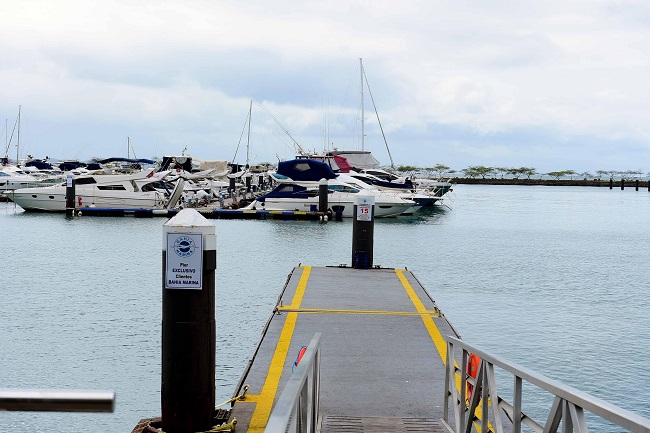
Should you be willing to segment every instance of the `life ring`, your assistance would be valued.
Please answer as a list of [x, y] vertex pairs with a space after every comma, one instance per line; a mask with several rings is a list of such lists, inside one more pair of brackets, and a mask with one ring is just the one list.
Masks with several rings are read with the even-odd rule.
[[[467, 366], [467, 374], [474, 379], [476, 379], [478, 373], [480, 362], [481, 361], [479, 356], [475, 354], [470, 354], [469, 362]], [[471, 399], [472, 393], [474, 387], [475, 386], [468, 382], [467, 385], [467, 390], [468, 400]]]

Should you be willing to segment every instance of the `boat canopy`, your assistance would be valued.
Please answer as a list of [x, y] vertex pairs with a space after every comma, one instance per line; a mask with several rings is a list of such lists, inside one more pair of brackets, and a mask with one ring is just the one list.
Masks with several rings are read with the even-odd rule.
[[40, 160], [32, 160], [25, 163], [25, 166], [30, 167], [34, 167], [39, 170], [51, 170], [53, 169], [52, 165], [44, 161]]
[[161, 166], [158, 171], [164, 171], [176, 168], [177, 169], [181, 169], [187, 172], [192, 173], [192, 156], [181, 156], [164, 156], [162, 161]]
[[153, 164], [156, 162], [155, 161], [148, 159], [138, 159], [126, 158], [116, 157], [112, 157], [110, 158], [109, 158], [97, 161], [100, 164], [104, 164], [114, 162], [121, 162], [136, 163]]
[[329, 166], [329, 165], [323, 162], [310, 159], [293, 159], [295, 160], [283, 161], [278, 163], [277, 173], [296, 181], [319, 181], [322, 179], [335, 179], [337, 176]]
[[257, 200], [261, 203], [265, 202], [268, 198], [287, 198], [300, 199], [305, 200], [309, 198], [309, 193], [306, 187], [298, 185], [284, 184], [278, 186], [267, 194], [261, 197], [258, 197]]
[[374, 157], [370, 151], [354, 151], [356, 150], [348, 151], [341, 151], [335, 150], [327, 153], [328, 156], [339, 156], [344, 157], [351, 166], [357, 169], [363, 169], [378, 168], [380, 165], [379, 161]]

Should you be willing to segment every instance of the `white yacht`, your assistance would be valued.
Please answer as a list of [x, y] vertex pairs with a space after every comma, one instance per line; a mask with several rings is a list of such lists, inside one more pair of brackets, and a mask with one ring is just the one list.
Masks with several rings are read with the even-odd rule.
[[4, 166], [0, 168], [0, 192], [4, 192], [14, 190], [20, 188], [28, 188], [42, 185], [42, 181], [13, 166]]
[[[174, 185], [166, 185], [164, 180], [169, 172], [157, 172], [151, 170], [130, 174], [96, 174], [85, 176], [81, 176], [75, 180], [76, 207], [148, 209], [163, 208], [167, 203]], [[65, 212], [66, 208], [66, 182], [55, 185], [44, 187], [18, 189], [7, 194], [13, 201], [27, 211]]]
[[243, 209], [248, 209], [282, 211], [316, 211], [319, 203], [319, 181], [325, 178], [328, 182], [328, 206], [334, 213], [339, 214], [343, 217], [354, 217], [353, 212], [356, 196], [372, 196], [375, 200], [375, 217], [393, 217], [406, 213], [412, 213], [416, 203], [396, 193], [380, 191], [366, 184], [347, 182], [339, 179], [327, 164], [319, 161], [308, 159], [298, 159], [278, 163], [278, 171], [271, 176], [279, 185], [269, 193], [257, 198]]

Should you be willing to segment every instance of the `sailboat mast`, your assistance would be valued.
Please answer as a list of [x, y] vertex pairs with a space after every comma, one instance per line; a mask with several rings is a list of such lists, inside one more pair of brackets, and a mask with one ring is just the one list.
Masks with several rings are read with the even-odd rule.
[[127, 136], [127, 159], [130, 159], [130, 147], [131, 149], [130, 142], [130, 137]]
[[363, 69], [362, 58], [360, 58], [360, 94], [361, 116], [361, 150], [364, 150], [365, 132], [364, 109], [364, 76]]
[[20, 165], [19, 164], [19, 155], [20, 135], [20, 130], [21, 110], [21, 105], [19, 105], [18, 118], [18, 127], [17, 134], [16, 157], [16, 166]]
[[250, 102], [249, 111], [248, 132], [247, 149], [246, 164], [246, 168], [249, 168], [250, 145], [251, 124], [252, 116], [252, 99]]

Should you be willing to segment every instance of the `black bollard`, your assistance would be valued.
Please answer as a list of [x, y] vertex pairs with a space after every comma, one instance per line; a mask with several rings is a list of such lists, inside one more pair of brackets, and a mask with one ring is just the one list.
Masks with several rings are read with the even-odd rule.
[[635, 190], [638, 191], [639, 191], [639, 181], [637, 178], [635, 181]]
[[318, 211], [322, 213], [326, 213], [328, 208], [328, 183], [326, 179], [321, 179], [319, 182], [319, 202]]
[[624, 190], [625, 188], [625, 180], [623, 179], [621, 179], [621, 185], [620, 183], [621, 187], [620, 185], [621, 190]]
[[609, 188], [610, 190], [613, 189], [613, 178], [610, 178], [609, 184]]
[[66, 182], [66, 216], [73, 216], [75, 211], [75, 199], [76, 201], [75, 185], [76, 181], [72, 175], [68, 175]]
[[194, 209], [184, 209], [163, 225], [163, 256], [162, 260], [163, 274], [162, 299], [162, 375], [161, 388], [162, 430], [168, 433], [188, 433], [212, 429], [215, 400], [215, 349], [216, 343], [215, 302], [216, 238], [214, 225]]
[[374, 197], [356, 197], [353, 213], [352, 256], [352, 267], [356, 269], [367, 269], [372, 268], [373, 264], [374, 223]]

